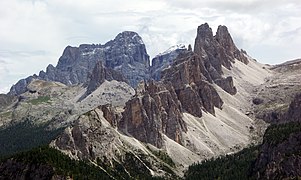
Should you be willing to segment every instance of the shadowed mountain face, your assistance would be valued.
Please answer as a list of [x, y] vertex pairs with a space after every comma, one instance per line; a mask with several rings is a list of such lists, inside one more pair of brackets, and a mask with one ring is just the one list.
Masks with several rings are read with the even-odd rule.
[[127, 82], [127, 81], [120, 72], [113, 70], [114, 69], [104, 67], [101, 61], [98, 61], [94, 67], [92, 72], [87, 81], [84, 85], [87, 89], [85, 93], [79, 100], [79, 101], [83, 99], [89, 95], [94, 91], [102, 84], [107, 80], [110, 81], [115, 80], [121, 82]]
[[274, 179], [293, 178], [301, 176], [301, 154], [300, 156], [301, 148], [301, 94], [299, 94], [294, 97], [292, 102], [290, 103], [289, 108], [285, 115], [280, 119], [278, 125], [272, 125], [266, 132], [263, 143], [260, 149], [260, 153], [256, 160], [256, 163], [254, 168], [258, 179]]
[[172, 64], [179, 54], [184, 53], [188, 51], [185, 46], [186, 45], [181, 44], [170, 47], [168, 50], [167, 50], [162, 53], [158, 54], [157, 56], [152, 59], [152, 63], [150, 69], [150, 77], [155, 80], [158, 81], [161, 79], [161, 72]]

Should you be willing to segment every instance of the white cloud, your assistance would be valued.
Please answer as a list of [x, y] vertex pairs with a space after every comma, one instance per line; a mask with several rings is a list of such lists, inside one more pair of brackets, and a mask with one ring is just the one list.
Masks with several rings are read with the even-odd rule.
[[301, 38], [300, 33], [301, 25], [300, 0], [267, 0], [263, 1], [257, 0], [202, 0], [198, 1], [192, 0], [131, 0], [127, 1], [119, 0], [89, 0], [85, 1], [77, 0], [10, 0], [8, 1], [0, 1], [0, 57], [6, 64], [0, 62], [0, 89], [10, 86], [18, 80], [46, 68], [48, 64], [56, 64], [64, 48], [68, 45], [77, 46], [83, 43], [104, 43], [112, 39], [121, 31], [130, 30], [138, 32], [142, 37], [147, 47], [148, 52], [152, 57], [177, 43], [194, 44], [197, 26], [207, 21], [214, 31], [221, 24], [226, 25], [238, 47], [246, 50], [261, 62], [268, 63], [279, 63], [286, 60], [300, 57]]
[[9, 89], [9, 87], [7, 83], [9, 83], [8, 80], [7, 75], [9, 72], [6, 66], [6, 62], [2, 59], [0, 59], [0, 83], [1, 81], [0, 88], [0, 93], [4, 93], [8, 91]]

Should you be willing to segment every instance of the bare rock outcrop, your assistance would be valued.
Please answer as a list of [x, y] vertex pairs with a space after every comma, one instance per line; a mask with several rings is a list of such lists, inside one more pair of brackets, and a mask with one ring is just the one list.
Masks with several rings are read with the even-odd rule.
[[116, 142], [118, 145], [118, 140], [112, 129], [107, 127], [101, 119], [102, 111], [98, 108], [90, 111], [82, 115], [74, 122], [72, 126], [67, 127], [63, 133], [52, 143], [52, 147], [53, 146], [65, 152], [69, 152], [71, 157], [77, 158], [82, 160], [87, 159], [96, 160], [97, 155], [101, 154], [102, 155], [112, 158], [114, 157], [114, 146]]
[[217, 32], [215, 36], [216, 41], [220, 44], [223, 49], [225, 49], [226, 58], [231, 62], [235, 58], [240, 61], [246, 64], [248, 64], [248, 60], [246, 56], [243, 55], [247, 53], [246, 52], [242, 50], [239, 50], [234, 43], [232, 38], [226, 26], [224, 26], [220, 25], [217, 30]]
[[164, 83], [171, 82], [179, 99], [182, 104], [183, 109], [192, 114], [198, 117], [201, 117], [201, 110], [204, 110], [214, 114], [214, 107], [222, 108], [221, 107], [223, 103], [221, 99], [216, 91], [211, 84], [212, 80], [210, 75], [205, 66], [202, 58], [193, 52], [189, 52], [179, 57], [173, 65], [168, 69], [163, 72], [162, 71]]
[[84, 44], [77, 47], [71, 47], [69, 46], [65, 49], [63, 54], [60, 58], [58, 64], [55, 68], [47, 68], [46, 73], [42, 72], [40, 74], [41, 77], [48, 80], [53, 80], [61, 82], [65, 84], [74, 84], [85, 83], [91, 74], [93, 69], [97, 62], [102, 61], [102, 63], [106, 68], [110, 68], [115, 70], [122, 74], [128, 80], [130, 85], [134, 87], [146, 76], [149, 65], [149, 57], [146, 51], [145, 46], [140, 36], [136, 32], [125, 31], [117, 35], [114, 40], [112, 40], [103, 45], [94, 45]]
[[[155, 80], [158, 81], [162, 78], [161, 73], [164, 69], [169, 67], [174, 62], [178, 55], [182, 53], [187, 52], [185, 45], [181, 44], [174, 46], [171, 47], [167, 50], [162, 53], [159, 54], [152, 59], [152, 66], [150, 66], [150, 77]], [[191, 49], [191, 46], [190, 47]]]
[[82, 99], [90, 94], [95, 90], [106, 80], [110, 81], [113, 80], [127, 82], [125, 78], [118, 72], [112, 69], [104, 67], [101, 61], [97, 62], [88, 80], [84, 85], [85, 86], [87, 86], [87, 90], [81, 99]]
[[13, 96], [22, 94], [23, 93], [27, 91], [27, 85], [31, 83], [33, 80], [38, 78], [38, 76], [36, 75], [32, 75], [34, 76], [30, 76], [24, 79], [19, 80], [19, 81], [10, 88], [10, 93], [9, 91], [8, 95], [13, 95]]
[[237, 90], [235, 86], [234, 87], [233, 78], [230, 76], [228, 76], [228, 77], [215, 80], [215, 83], [223, 89], [230, 94], [234, 95], [235, 94], [237, 93]]
[[141, 81], [150, 77], [148, 71], [150, 62], [149, 61], [149, 55], [147, 54], [145, 46], [141, 38], [136, 32], [126, 31], [117, 35], [114, 40], [109, 41], [103, 45], [99, 44], [83, 44], [78, 47], [67, 46], [59, 60], [56, 67], [50, 64], [46, 69], [46, 72], [40, 71], [39, 76], [35, 75], [21, 80], [11, 87], [9, 94], [14, 95], [19, 95], [27, 91], [26, 86], [30, 83], [33, 78], [49, 81], [57, 81], [67, 85], [75, 85], [87, 82], [97, 62], [101, 61], [105, 68], [113, 69], [123, 75], [131, 86], [134, 87]]
[[296, 121], [301, 122], [301, 94], [297, 94], [291, 103], [290, 103], [288, 111], [286, 115], [287, 118], [286, 119], [290, 121]]
[[67, 127], [63, 133], [51, 143], [51, 146], [62, 151], [66, 154], [75, 159], [84, 160], [88, 160], [95, 163], [103, 169], [108, 170], [107, 173], [115, 177], [118, 175], [124, 179], [131, 177], [139, 177], [142, 173], [144, 176], [153, 176], [155, 174], [162, 177], [164, 175], [169, 176], [174, 174], [173, 170], [162, 161], [155, 156], [151, 155], [152, 151], [148, 150], [142, 143], [119, 132], [117, 130], [114, 126], [111, 126], [111, 122], [114, 122], [115, 117], [114, 116], [115, 112], [110, 105], [103, 105], [81, 115], [71, 126]]
[[118, 122], [120, 118], [119, 114], [118, 114], [116, 109], [110, 104], [105, 104], [107, 105], [103, 105], [99, 107], [102, 111], [103, 112], [103, 116], [111, 125], [111, 126], [115, 127], [117, 126], [117, 122]]
[[[301, 177], [301, 158], [300, 154], [301, 148], [301, 143], [300, 121], [299, 124], [291, 128], [290, 130], [299, 126], [299, 131], [296, 131], [289, 134], [283, 134], [279, 141], [275, 140], [271, 142], [264, 141], [264, 142], [261, 146], [259, 155], [255, 163], [255, 173], [256, 171], [255, 177], [258, 179], [294, 179], [294, 177]], [[281, 130], [280, 126], [280, 133], [288, 133]]]
[[0, 109], [4, 109], [6, 107], [10, 105], [17, 100], [17, 97], [12, 95], [0, 94]]
[[163, 143], [162, 134], [166, 134], [170, 138], [181, 144], [182, 142], [182, 138], [181, 133], [187, 131], [186, 125], [182, 119], [182, 113], [181, 105], [177, 98], [176, 94], [172, 86], [167, 87], [159, 82], [150, 81], [150, 82], [144, 85], [145, 89], [144, 89], [135, 97], [131, 100], [127, 102], [125, 110], [122, 114], [122, 118], [118, 126], [123, 132], [130, 134], [139, 140], [143, 142], [150, 143], [158, 147], [162, 147]]
[[219, 26], [217, 32], [215, 36], [213, 36], [212, 30], [207, 23], [199, 26], [197, 32], [197, 36], [195, 40], [194, 52], [200, 56], [203, 60], [206, 68], [210, 75], [210, 77], [213, 81], [227, 92], [231, 94], [236, 94], [236, 89], [233, 84], [233, 81], [231, 77], [223, 78], [222, 66], [228, 69], [231, 69], [233, 63], [235, 63], [235, 58], [247, 64], [248, 60], [242, 52], [238, 50], [233, 41], [228, 31], [226, 26]]
[[237, 49], [226, 27], [220, 26], [216, 36], [213, 36], [212, 30], [206, 23], [198, 27], [197, 35], [193, 52], [186, 50], [180, 53], [169, 66], [161, 71], [161, 78], [160, 82], [156, 83], [152, 81], [148, 83], [144, 83], [137, 91], [137, 95], [126, 104], [125, 110], [122, 115], [122, 119], [118, 127], [123, 131], [144, 142], [150, 143], [158, 147], [162, 147], [162, 134], [166, 134], [168, 137], [181, 144], [181, 134], [187, 130], [186, 126], [181, 116], [183, 112], [187, 112], [197, 117], [202, 117], [202, 110], [215, 115], [214, 107], [222, 109], [223, 102], [213, 85], [215, 83], [227, 92], [231, 94], [236, 94], [237, 90], [234, 85], [232, 77], [223, 77], [222, 66], [230, 69], [236, 58], [235, 53]]

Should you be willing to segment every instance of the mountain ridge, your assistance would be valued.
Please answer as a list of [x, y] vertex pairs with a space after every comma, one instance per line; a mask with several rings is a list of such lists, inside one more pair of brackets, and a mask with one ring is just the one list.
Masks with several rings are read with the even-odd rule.
[[56, 67], [50, 64], [46, 67], [46, 72], [40, 71], [39, 75], [33, 75], [21, 80], [11, 87], [9, 94], [14, 95], [18, 95], [26, 91], [26, 86], [35, 78], [48, 81], [58, 81], [67, 85], [72, 85], [84, 83], [88, 80], [96, 63], [101, 60], [105, 67], [113, 69], [124, 75], [128, 79], [130, 84], [134, 86], [147, 75], [147, 71], [149, 66], [149, 56], [146, 52], [145, 46], [141, 38], [137, 33], [129, 31], [125, 31], [116, 35], [115, 39], [108, 42], [103, 45], [99, 44], [87, 45], [89, 44], [83, 44], [78, 47], [67, 46], [59, 60]]
[[[280, 110], [288, 105], [278, 99], [273, 100], [271, 92], [286, 90], [293, 93], [297, 92], [298, 82], [292, 88], [291, 84], [283, 86], [282, 77], [297, 79], [298, 72], [295, 63], [281, 66], [274, 69], [270, 66], [261, 64], [236, 47], [226, 26], [219, 26], [215, 36], [207, 23], [198, 27], [195, 41], [194, 50], [182, 48], [164, 54], [153, 59], [154, 67], [149, 65], [149, 60], [143, 42], [137, 34], [132, 32], [121, 33], [117, 39], [110, 41], [104, 45], [82, 45], [77, 48], [67, 47], [60, 59], [59, 67], [69, 74], [63, 78], [70, 77], [73, 82], [82, 81], [83, 83], [70, 85], [67, 78], [63, 80], [67, 84], [47, 80], [48, 76], [53, 78], [57, 67], [49, 66], [49, 75], [45, 74], [45, 80], [39, 76], [33, 76], [20, 82], [26, 92], [19, 94], [17, 100], [9, 99], [4, 103], [0, 115], [3, 125], [9, 126], [28, 121], [38, 126], [47, 124], [44, 130], [52, 131], [63, 127], [63, 132], [51, 141], [50, 146], [66, 154], [73, 159], [100, 164], [114, 168], [116, 162], [129, 170], [128, 162], [135, 162], [140, 170], [151, 176], [172, 177], [176, 174], [183, 177], [183, 172], [189, 165], [202, 160], [236, 152], [251, 144], [260, 142], [267, 124], [263, 120], [274, 117], [276, 107], [280, 106]], [[98, 55], [109, 56], [108, 60], [97, 60]], [[119, 46], [108, 54], [101, 54], [114, 46]], [[73, 65], [83, 68], [85, 72], [74, 70]], [[267, 112], [271, 112], [272, 116], [262, 117]], [[85, 80], [76, 77], [80, 74], [85, 76]], [[271, 100], [273, 104], [272, 108], [266, 107]], [[114, 40], [124, 43], [121, 47]], [[137, 83], [134, 90], [132, 82]], [[86, 66], [80, 66], [83, 60]], [[281, 75], [282, 70], [285, 74]]]

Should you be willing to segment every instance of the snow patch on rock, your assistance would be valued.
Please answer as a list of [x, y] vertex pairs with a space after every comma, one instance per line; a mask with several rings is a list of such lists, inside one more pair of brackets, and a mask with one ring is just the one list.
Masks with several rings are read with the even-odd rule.
[[155, 58], [159, 56], [162, 56], [172, 52], [176, 50], [180, 49], [184, 50], [182, 49], [186, 49], [186, 48], [184, 44], [179, 44], [175, 45], [170, 47], [170, 48], [163, 52], [158, 54], [158, 55], [155, 56]]

